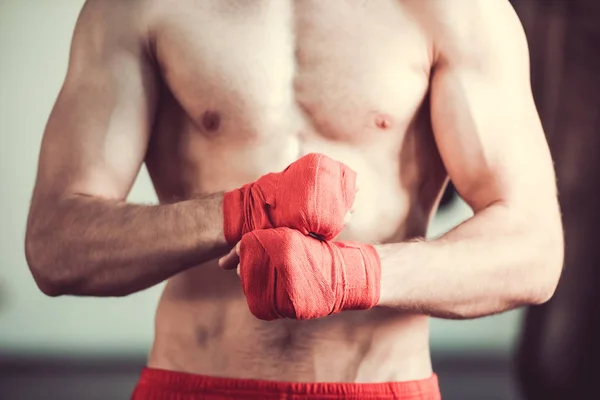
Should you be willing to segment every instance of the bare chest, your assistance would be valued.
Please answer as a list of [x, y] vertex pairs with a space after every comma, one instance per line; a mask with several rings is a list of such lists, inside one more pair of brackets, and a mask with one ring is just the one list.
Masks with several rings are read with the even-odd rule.
[[162, 73], [171, 91], [191, 121], [207, 134], [219, 134], [229, 139], [269, 135], [272, 127], [286, 128], [302, 119], [305, 127], [327, 138], [355, 143], [364, 141], [375, 132], [398, 132], [410, 122], [427, 89], [429, 62], [429, 45], [399, 0], [383, 0], [374, 2], [337, 0], [333, 2], [286, 0], [216, 0], [194, 1], [172, 2], [172, 9], [166, 11], [158, 27], [156, 49]]
[[[361, 188], [360, 201], [354, 224], [367, 237], [391, 236], [408, 212], [408, 206], [397, 206], [410, 197], [401, 181], [401, 152], [406, 143], [419, 148], [422, 139], [407, 139], [428, 88], [430, 58], [428, 41], [400, 0], [361, 1], [353, 0], [318, 1], [314, 0], [185, 0], [169, 3], [156, 26], [156, 55], [163, 78], [171, 96], [166, 108], [177, 111], [164, 114], [155, 135], [164, 143], [157, 158], [171, 160], [160, 164], [180, 165], [182, 169], [154, 168], [156, 175], [177, 176], [189, 191], [206, 191], [226, 190], [255, 179], [266, 172], [280, 170], [302, 154], [314, 151], [324, 153], [347, 164], [357, 171]], [[369, 233], [377, 227], [377, 222], [391, 222], [386, 232]], [[369, 210], [368, 205], [382, 198], [389, 199], [374, 210]]]

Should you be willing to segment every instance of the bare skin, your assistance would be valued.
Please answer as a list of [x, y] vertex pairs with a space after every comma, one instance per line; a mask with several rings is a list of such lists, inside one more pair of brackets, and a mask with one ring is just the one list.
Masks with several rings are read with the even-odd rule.
[[[549, 299], [554, 291], [562, 263], [562, 235], [551, 160], [529, 88], [527, 47], [518, 19], [506, 1], [458, 0], [353, 2], [283, 1], [223, 1], [88, 0], [76, 29], [69, 73], [46, 130], [28, 227], [27, 256], [39, 287], [50, 295], [125, 295], [170, 277], [157, 309], [155, 341], [147, 364], [152, 367], [217, 376], [297, 381], [401, 381], [428, 377], [432, 374], [428, 343], [428, 315], [453, 318], [474, 318]], [[375, 243], [383, 261], [382, 294], [379, 307], [308, 321], [259, 321], [249, 313], [236, 273], [218, 267], [217, 258], [226, 254], [219, 193], [251, 181], [268, 172], [280, 170], [308, 152], [323, 152], [357, 171], [359, 190], [352, 217], [340, 238]], [[414, 239], [423, 237], [449, 175], [476, 216], [440, 239], [428, 242]], [[143, 161], [147, 166], [162, 205], [156, 207], [123, 203]]]

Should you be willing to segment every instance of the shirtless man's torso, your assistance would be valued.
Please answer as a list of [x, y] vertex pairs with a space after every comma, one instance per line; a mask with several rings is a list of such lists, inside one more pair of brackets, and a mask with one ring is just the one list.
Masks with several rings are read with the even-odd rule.
[[[396, 1], [369, 2], [215, 1], [185, 2], [161, 13], [161, 21], [154, 45], [163, 78], [172, 95], [166, 96], [160, 104], [147, 166], [162, 201], [233, 189], [270, 171], [279, 171], [303, 154], [318, 151], [346, 164], [357, 172], [359, 189], [353, 215], [342, 237], [365, 242], [400, 241], [425, 234], [428, 221], [446, 177], [429, 126], [428, 106], [422, 105], [428, 89], [431, 50], [413, 11]], [[403, 380], [431, 375], [428, 348], [427, 320], [421, 316], [410, 316], [378, 308], [310, 321], [279, 320], [272, 323], [258, 320], [250, 314], [236, 274], [224, 273], [213, 262], [177, 275], [169, 281], [158, 308], [155, 344], [149, 361], [152, 366], [226, 376], [305, 381]]]
[[[562, 237], [551, 162], [530, 92], [526, 43], [518, 20], [507, 1], [435, 0], [324, 1], [306, 0], [128, 0], [88, 0], [76, 28], [67, 78], [47, 127], [28, 227], [27, 256], [39, 287], [48, 295], [126, 295], [169, 278], [158, 306], [154, 341], [148, 367], [212, 376], [298, 382], [380, 382], [424, 379], [432, 375], [428, 342], [428, 316], [470, 318], [492, 314], [524, 304], [544, 302], [552, 295], [562, 262]], [[279, 171], [307, 153], [323, 153], [356, 171], [358, 189], [352, 215], [339, 239], [375, 244], [382, 258], [381, 306], [307, 321], [288, 319], [264, 322], [250, 314], [237, 274], [219, 268], [216, 260], [230, 249], [222, 238], [221, 193], [248, 183], [271, 171]], [[438, 241], [410, 241], [423, 237], [449, 175], [476, 216]], [[124, 201], [143, 161], [148, 166], [161, 206], [128, 205]]]

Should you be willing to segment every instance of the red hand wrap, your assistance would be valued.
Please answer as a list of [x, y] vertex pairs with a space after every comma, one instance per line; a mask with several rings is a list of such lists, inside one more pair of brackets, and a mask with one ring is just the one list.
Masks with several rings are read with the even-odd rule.
[[322, 154], [312, 153], [297, 160], [280, 173], [270, 173], [241, 188], [225, 193], [223, 201], [224, 228], [226, 240], [231, 244], [237, 243], [245, 233], [258, 229], [281, 227], [288, 227], [296, 229], [306, 235], [313, 233], [328, 241], [335, 238], [344, 227], [344, 218], [354, 202], [355, 193], [356, 173], [344, 164], [333, 160]]
[[288, 228], [278, 228], [253, 231], [243, 236], [240, 249], [240, 273], [242, 286], [251, 312], [259, 319], [270, 320], [281, 318], [312, 319], [347, 310], [369, 309], [379, 302], [381, 268], [379, 256], [373, 246], [349, 242], [323, 242]]

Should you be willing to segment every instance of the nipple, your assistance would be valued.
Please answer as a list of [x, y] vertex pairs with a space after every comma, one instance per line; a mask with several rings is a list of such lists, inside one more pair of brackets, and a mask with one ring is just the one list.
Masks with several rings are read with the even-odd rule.
[[221, 122], [221, 115], [216, 111], [210, 110], [206, 110], [203, 115], [201, 120], [203, 128], [210, 132], [214, 132], [218, 130], [220, 126]]
[[392, 125], [392, 117], [386, 114], [382, 114], [380, 113], [375, 115], [375, 125], [379, 128], [383, 130], [385, 130], [389, 129]]

